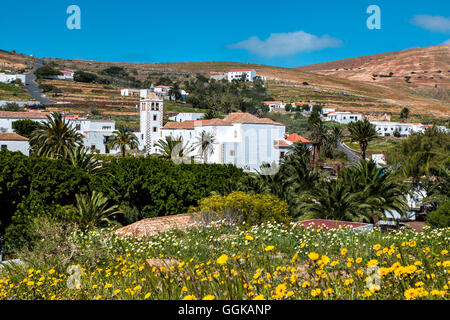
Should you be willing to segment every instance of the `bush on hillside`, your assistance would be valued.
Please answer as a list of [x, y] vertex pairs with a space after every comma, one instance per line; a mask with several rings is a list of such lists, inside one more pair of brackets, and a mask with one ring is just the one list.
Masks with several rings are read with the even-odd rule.
[[269, 222], [277, 222], [286, 223], [291, 220], [288, 214], [289, 210], [287, 203], [272, 195], [258, 194], [252, 195], [237, 191], [233, 192], [226, 196], [222, 196], [214, 195], [204, 199], [200, 200], [197, 208], [190, 208], [190, 212], [201, 221], [205, 223], [223, 219], [232, 224], [240, 224], [244, 223], [248, 225], [254, 225]]
[[431, 226], [437, 228], [443, 228], [450, 227], [450, 201], [447, 201], [447, 202], [443, 204], [436, 210], [432, 212], [427, 215], [427, 223]]

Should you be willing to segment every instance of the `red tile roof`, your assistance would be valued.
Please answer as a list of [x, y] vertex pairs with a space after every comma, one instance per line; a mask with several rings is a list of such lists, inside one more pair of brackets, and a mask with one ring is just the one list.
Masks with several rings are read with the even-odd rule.
[[255, 116], [248, 113], [238, 112], [234, 113], [230, 113], [225, 119], [219, 119], [217, 118], [205, 120], [189, 120], [181, 122], [169, 122], [161, 129], [192, 129], [198, 126], [231, 126], [235, 123], [250, 124], [267, 124], [279, 126], [283, 126], [283, 124], [279, 123], [267, 118], [259, 118]]
[[30, 140], [28, 139], [27, 138], [17, 134], [18, 133], [0, 133], [0, 141], [26, 141]]
[[225, 121], [233, 123], [254, 124], [270, 124], [280, 126], [284, 126], [283, 124], [279, 123], [267, 118], [259, 118], [249, 113], [237, 112], [233, 113], [231, 113], [223, 120]]
[[0, 111], [0, 118], [24, 119], [46, 119], [50, 114], [51, 113], [45, 112], [22, 112], [4, 111]]
[[295, 225], [297, 226], [308, 227], [322, 228], [330, 229], [349, 228], [353, 229], [366, 226], [370, 226], [370, 224], [353, 222], [339, 221], [330, 220], [322, 219], [311, 219], [313, 220], [308, 220], [299, 222]]
[[172, 88], [172, 86], [158, 85], [159, 86], [155, 86], [155, 88]]
[[299, 142], [304, 143], [312, 143], [312, 142], [305, 138], [301, 136], [296, 133], [294, 133], [290, 135], [285, 139], [288, 141], [295, 143]]

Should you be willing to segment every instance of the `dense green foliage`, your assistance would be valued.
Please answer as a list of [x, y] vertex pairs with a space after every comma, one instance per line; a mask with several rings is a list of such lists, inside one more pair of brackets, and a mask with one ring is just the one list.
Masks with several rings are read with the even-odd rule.
[[408, 171], [406, 176], [413, 177], [419, 177], [425, 175], [429, 169], [433, 169], [437, 170], [441, 167], [450, 168], [450, 134], [442, 131], [437, 128], [431, 128], [422, 133], [414, 134], [410, 135], [407, 139], [403, 140], [399, 146], [387, 154], [387, 159], [390, 164], [394, 166], [404, 167]]
[[447, 202], [443, 204], [436, 210], [428, 214], [427, 219], [427, 223], [432, 226], [438, 228], [445, 228], [450, 227], [450, 201], [447, 201]]
[[62, 75], [62, 73], [58, 70], [52, 68], [52, 67], [45, 65], [46, 66], [39, 67], [34, 73], [37, 79], [40, 79], [44, 77]]
[[184, 86], [189, 93], [189, 97], [185, 100], [196, 108], [210, 109], [216, 111], [227, 113], [234, 111], [240, 110], [254, 114], [261, 114], [268, 110], [263, 106], [262, 101], [272, 99], [264, 85], [260, 79], [250, 83], [236, 80], [230, 83], [226, 80], [217, 81], [212, 79], [208, 79], [202, 76], [196, 78], [185, 82]]
[[110, 200], [110, 205], [119, 205], [123, 207], [134, 208], [139, 212], [135, 219], [173, 214], [185, 213], [190, 206], [196, 205], [197, 201], [208, 196], [230, 180], [238, 180], [243, 176], [242, 170], [230, 165], [178, 165], [159, 157], [110, 159], [104, 160], [102, 174], [88, 174], [83, 168], [72, 165], [70, 159], [49, 159], [25, 156], [20, 153], [12, 153], [5, 150], [0, 153], [0, 233], [6, 232], [6, 237], [10, 245], [20, 246], [32, 239], [31, 228], [32, 223], [36, 218], [45, 217], [69, 222], [78, 221], [75, 210], [77, 194], [90, 194], [94, 191], [102, 192], [105, 197]]
[[14, 131], [18, 134], [27, 138], [31, 138], [32, 132], [39, 127], [39, 123], [35, 121], [27, 119], [23, 120], [18, 120], [13, 122], [12, 127]]

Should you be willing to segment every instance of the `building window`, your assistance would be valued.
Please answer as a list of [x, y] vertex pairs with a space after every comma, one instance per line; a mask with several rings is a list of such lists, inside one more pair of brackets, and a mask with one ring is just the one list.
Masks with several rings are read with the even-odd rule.
[[76, 129], [78, 132], [81, 128], [81, 124], [76, 124]]
[[153, 132], [157, 132], [157, 127], [153, 127]]
[[233, 157], [235, 156], [235, 151], [234, 150], [230, 150], [230, 156]]
[[157, 115], [153, 115], [153, 121], [157, 121]]
[[103, 125], [102, 130], [111, 130], [111, 126], [104, 126]]
[[96, 146], [95, 145], [91, 145], [90, 149], [93, 150], [97, 149], [96, 148]]
[[237, 130], [234, 130], [234, 138], [237, 138]]
[[280, 153], [280, 158], [284, 158], [285, 157], [285, 153], [286, 152], [282, 151]]

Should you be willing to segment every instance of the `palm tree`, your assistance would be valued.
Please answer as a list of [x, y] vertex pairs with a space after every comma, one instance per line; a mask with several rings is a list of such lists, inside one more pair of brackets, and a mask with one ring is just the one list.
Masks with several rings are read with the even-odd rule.
[[303, 218], [307, 219], [311, 218], [347, 221], [359, 221], [367, 219], [363, 214], [364, 210], [371, 205], [358, 201], [356, 201], [359, 195], [350, 191], [346, 184], [339, 180], [332, 180], [326, 182], [319, 188], [312, 190], [306, 200], [300, 206], [300, 210], [305, 212]]
[[215, 139], [214, 135], [208, 132], [202, 131], [201, 135], [198, 137], [196, 142], [194, 145], [199, 148], [199, 153], [204, 163], [207, 163], [207, 159], [208, 155], [212, 155], [214, 153], [214, 149]]
[[354, 201], [370, 204], [370, 206], [365, 210], [365, 214], [369, 219], [373, 220], [375, 225], [377, 225], [380, 217], [385, 217], [387, 211], [394, 211], [404, 216], [404, 208], [406, 205], [405, 196], [406, 190], [397, 179], [394, 175], [394, 173], [382, 168], [378, 168], [374, 161], [364, 161], [343, 170], [339, 179], [348, 187], [351, 192], [359, 195]]
[[85, 229], [88, 228], [111, 224], [109, 217], [117, 214], [121, 214], [122, 212], [117, 205], [108, 206], [108, 200], [101, 192], [93, 191], [91, 195], [87, 194], [76, 194], [76, 209], [78, 216], [78, 222], [80, 226]]
[[171, 159], [178, 162], [178, 159], [183, 159], [194, 149], [187, 144], [183, 146], [183, 142], [182, 137], [173, 138], [172, 136], [167, 136], [164, 140], [160, 139], [156, 145], [160, 151], [162, 156], [167, 159]]
[[32, 146], [33, 153], [39, 156], [56, 159], [61, 158], [67, 158], [72, 150], [82, 145], [83, 141], [83, 137], [68, 121], [64, 119], [60, 113], [54, 112], [49, 116], [47, 117], [47, 121], [40, 124], [37, 129], [35, 129], [31, 135], [30, 143]]
[[351, 122], [348, 126], [350, 133], [350, 137], [352, 142], [358, 142], [360, 146], [362, 153], [362, 159], [365, 160], [366, 158], [366, 151], [369, 142], [377, 138], [376, 127], [366, 119], [363, 121]]
[[120, 126], [119, 129], [113, 132], [113, 135], [108, 142], [108, 147], [112, 149], [119, 147], [123, 158], [125, 155], [127, 147], [132, 150], [138, 148], [139, 144], [138, 140], [134, 133], [125, 129], [123, 126]]
[[87, 147], [77, 147], [71, 151], [69, 155], [69, 159], [72, 165], [94, 175], [100, 172], [102, 168], [99, 160], [95, 158], [93, 154], [89, 152]]

